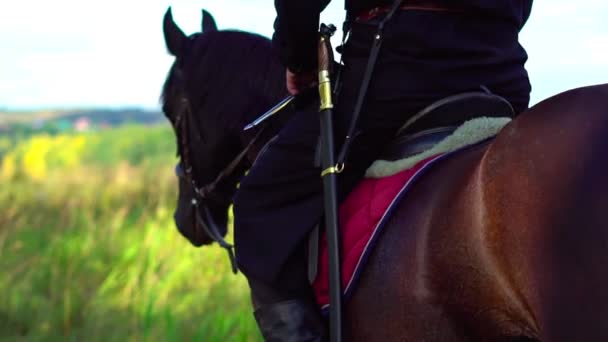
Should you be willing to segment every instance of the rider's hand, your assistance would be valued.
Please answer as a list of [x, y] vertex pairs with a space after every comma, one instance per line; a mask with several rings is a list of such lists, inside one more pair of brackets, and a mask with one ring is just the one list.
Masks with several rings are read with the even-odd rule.
[[286, 84], [288, 92], [292, 95], [296, 95], [308, 88], [314, 86], [317, 82], [317, 76], [315, 72], [305, 72], [296, 74], [287, 69], [286, 72]]

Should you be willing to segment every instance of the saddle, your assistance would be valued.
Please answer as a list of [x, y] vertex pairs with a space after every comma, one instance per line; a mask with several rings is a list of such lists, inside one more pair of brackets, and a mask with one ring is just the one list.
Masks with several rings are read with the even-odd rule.
[[453, 133], [455, 129], [467, 121], [479, 117], [514, 117], [516, 113], [510, 103], [505, 99], [486, 90], [482, 91], [462, 93], [450, 96], [437, 101], [428, 106], [407, 120], [398, 132], [395, 138], [380, 157], [385, 160], [399, 160], [417, 154], [429, 149], [444, 138]]
[[[512, 106], [506, 99], [494, 94], [483, 87], [483, 91], [467, 92], [453, 95], [434, 102], [407, 120], [399, 130], [393, 141], [381, 155], [380, 159], [392, 161], [407, 158], [421, 153], [430, 149], [435, 145], [450, 135], [460, 126], [467, 121], [480, 117], [513, 118], [516, 114]], [[309, 238], [308, 259], [308, 276], [311, 283], [316, 279], [318, 264], [320, 230], [318, 225], [310, 234]]]

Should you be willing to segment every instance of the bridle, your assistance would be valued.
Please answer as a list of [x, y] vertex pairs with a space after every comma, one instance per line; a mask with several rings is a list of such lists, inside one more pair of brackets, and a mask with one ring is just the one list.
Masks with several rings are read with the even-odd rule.
[[[192, 116], [192, 111], [190, 102], [186, 97], [182, 97], [180, 101], [185, 110], [179, 111], [174, 124], [177, 137], [178, 151], [181, 161], [177, 165], [175, 169], [176, 176], [180, 178], [185, 179], [191, 184], [194, 192], [194, 196], [191, 200], [191, 204], [195, 213], [196, 224], [200, 225], [209, 238], [218, 244], [227, 251], [230, 261], [233, 273], [237, 274], [238, 270], [234, 253], [234, 246], [226, 241], [223, 237], [208, 207], [204, 202], [213, 202], [227, 207], [231, 199], [217, 193], [217, 188], [220, 183], [233, 176], [235, 171], [245, 162], [246, 157], [251, 148], [261, 135], [264, 130], [265, 126], [259, 130], [248, 144], [218, 175], [211, 183], [199, 186], [195, 176], [189, 147], [190, 139], [189, 132]], [[200, 136], [200, 131], [196, 133]]]

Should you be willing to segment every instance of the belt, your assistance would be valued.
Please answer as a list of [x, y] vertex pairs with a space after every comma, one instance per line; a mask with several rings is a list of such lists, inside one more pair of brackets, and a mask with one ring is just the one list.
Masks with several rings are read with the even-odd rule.
[[[461, 8], [452, 5], [448, 5], [439, 1], [412, 0], [408, 1], [406, 0], [399, 8], [399, 10], [417, 10], [424, 11], [447, 12], [453, 12], [460, 13], [465, 11]], [[363, 12], [355, 17], [355, 21], [362, 22], [368, 21], [382, 14], [387, 13], [390, 9], [391, 5], [387, 5], [385, 6], [379, 6]]]

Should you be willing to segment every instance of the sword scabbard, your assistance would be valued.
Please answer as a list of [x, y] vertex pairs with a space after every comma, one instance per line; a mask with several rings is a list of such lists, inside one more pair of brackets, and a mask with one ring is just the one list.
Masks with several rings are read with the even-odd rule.
[[335, 32], [335, 27], [322, 25], [320, 35], [318, 51], [320, 110], [321, 152], [323, 170], [321, 176], [323, 180], [324, 193], [325, 223], [328, 251], [330, 302], [330, 342], [342, 342], [342, 298], [339, 227], [338, 216], [337, 189], [337, 173], [341, 172], [344, 166], [336, 166], [334, 159], [334, 145], [332, 115], [331, 71], [333, 63], [333, 55], [329, 37]]

